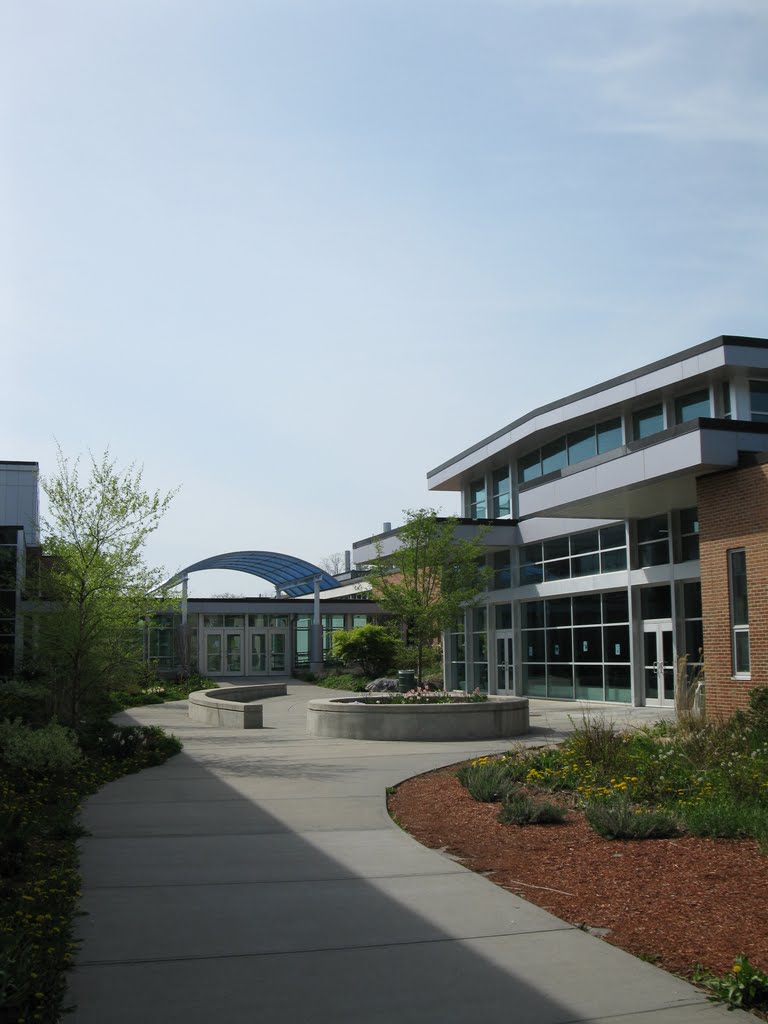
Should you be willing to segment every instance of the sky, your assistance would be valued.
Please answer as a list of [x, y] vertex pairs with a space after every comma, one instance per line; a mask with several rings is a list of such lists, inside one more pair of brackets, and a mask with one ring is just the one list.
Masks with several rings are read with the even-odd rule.
[[[426, 471], [535, 407], [720, 334], [768, 335], [768, 3], [761, 0], [197, 0], [7, 0], [0, 4], [0, 356], [2, 360], [2, 459], [39, 461], [43, 476], [55, 473], [57, 444], [69, 459], [109, 450], [118, 465], [141, 464], [147, 488], [179, 492], [147, 549], [147, 560], [172, 572], [216, 553], [245, 549], [281, 551], [315, 562], [425, 505], [457, 514], [459, 495], [427, 491]], [[191, 577], [192, 595], [272, 593], [269, 585], [236, 573], [202, 573]]]

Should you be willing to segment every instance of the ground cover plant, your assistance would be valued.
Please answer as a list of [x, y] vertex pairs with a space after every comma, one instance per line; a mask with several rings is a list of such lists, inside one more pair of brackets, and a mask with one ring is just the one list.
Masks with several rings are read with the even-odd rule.
[[0, 1022], [58, 1022], [66, 987], [65, 974], [73, 958], [72, 925], [79, 895], [76, 841], [83, 832], [77, 820], [81, 801], [113, 778], [161, 763], [181, 749], [180, 742], [157, 727], [119, 727], [107, 721], [93, 722], [77, 733], [54, 722], [39, 726], [17, 719], [0, 722]]
[[[584, 924], [615, 944], [706, 986], [713, 999], [762, 1014], [768, 1012], [768, 930], [763, 911], [768, 895], [768, 700], [765, 690], [752, 692], [748, 708], [726, 721], [705, 721], [695, 716], [681, 716], [679, 721], [623, 732], [598, 717], [588, 718], [558, 747], [517, 749], [407, 781], [388, 800], [404, 827], [427, 845], [450, 850], [468, 866], [574, 924]], [[551, 802], [563, 824], [546, 830], [526, 827], [550, 820], [538, 807]]]
[[718, 838], [753, 838], [768, 845], [768, 706], [763, 691], [753, 691], [748, 709], [729, 720], [709, 722], [687, 718], [678, 724], [662, 723], [654, 727], [622, 732], [599, 717], [587, 717], [562, 745], [529, 753], [523, 751], [498, 759], [481, 758], [473, 762], [470, 770], [460, 770], [459, 781], [481, 790], [483, 774], [488, 776], [488, 786], [503, 793], [505, 780], [525, 783], [529, 791], [569, 793], [571, 805], [583, 810], [590, 825], [607, 839], [656, 838], [681, 833]]

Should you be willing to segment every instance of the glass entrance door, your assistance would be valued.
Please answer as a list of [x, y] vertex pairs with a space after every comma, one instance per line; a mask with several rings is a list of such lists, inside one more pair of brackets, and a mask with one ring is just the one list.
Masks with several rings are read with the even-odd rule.
[[250, 637], [250, 674], [257, 675], [285, 674], [287, 670], [288, 630], [266, 628], [262, 630], [252, 630]]
[[207, 674], [218, 675], [243, 675], [242, 647], [243, 639], [243, 633], [239, 630], [208, 630], [205, 636], [205, 670]]
[[674, 671], [673, 634], [671, 621], [661, 621], [659, 622], [645, 622], [643, 640], [645, 700], [646, 704], [662, 706], [674, 706]]
[[496, 632], [496, 678], [497, 692], [510, 692], [514, 689], [513, 668], [513, 637], [511, 633], [504, 633]]
[[267, 636], [266, 632], [251, 632], [250, 669], [250, 674], [267, 674]]

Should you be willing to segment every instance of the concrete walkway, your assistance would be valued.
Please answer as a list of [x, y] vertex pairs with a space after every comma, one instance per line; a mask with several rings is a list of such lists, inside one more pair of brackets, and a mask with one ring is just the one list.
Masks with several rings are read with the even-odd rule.
[[[231, 732], [189, 722], [185, 703], [146, 707], [120, 717], [127, 722], [162, 724], [183, 739], [185, 751], [164, 765], [111, 783], [87, 803], [84, 823], [93, 835], [82, 842], [83, 898], [79, 930], [83, 942], [70, 993], [77, 1024], [240, 1024], [348, 1024], [474, 1024], [500, 1020], [523, 1024], [585, 1021], [682, 1024], [735, 1019], [689, 985], [565, 923], [461, 867], [447, 856], [423, 848], [389, 821], [384, 789], [413, 775], [481, 753], [509, 749], [510, 742], [431, 744], [323, 740], [305, 736], [306, 701], [330, 692], [296, 682], [286, 696], [265, 701], [264, 730]], [[525, 742], [537, 744], [567, 733], [579, 705], [532, 701], [532, 732]], [[653, 720], [659, 712], [604, 708], [607, 716]]]

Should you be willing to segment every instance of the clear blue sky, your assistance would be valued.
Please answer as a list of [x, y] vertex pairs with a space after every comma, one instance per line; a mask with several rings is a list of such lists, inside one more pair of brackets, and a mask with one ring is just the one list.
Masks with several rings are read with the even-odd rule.
[[[38, 460], [44, 474], [54, 470], [55, 437], [68, 455], [109, 446], [120, 463], [142, 462], [149, 486], [182, 489], [149, 550], [149, 559], [172, 570], [217, 552], [246, 548], [280, 549], [315, 561], [401, 518], [402, 509], [430, 504], [458, 512], [457, 497], [427, 493], [425, 471], [535, 406], [721, 333], [768, 335], [768, 3], [761, 0], [198, 0], [39, 0], [0, 8], [0, 321], [4, 458]], [[193, 593], [267, 590], [239, 575], [193, 577]]]

